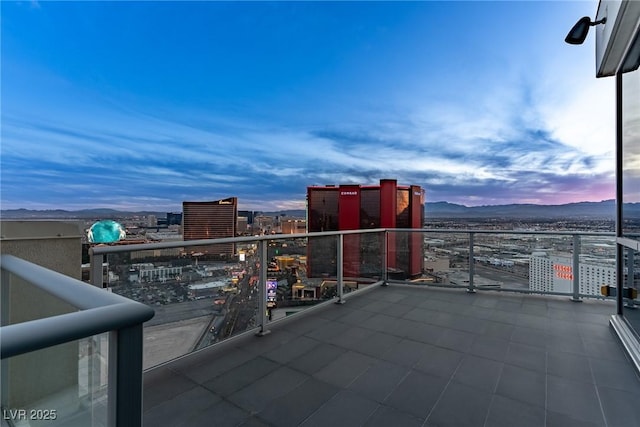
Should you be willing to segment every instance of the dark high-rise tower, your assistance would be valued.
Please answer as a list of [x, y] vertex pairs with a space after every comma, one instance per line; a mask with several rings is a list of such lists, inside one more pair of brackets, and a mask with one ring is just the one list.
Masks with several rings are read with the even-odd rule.
[[[307, 188], [307, 223], [309, 232], [381, 228], [424, 228], [424, 190], [418, 186], [398, 186], [396, 180], [383, 179], [378, 186], [347, 185], [333, 186], [313, 186]], [[380, 271], [380, 260], [383, 249], [380, 235], [345, 235], [343, 256], [344, 266], [344, 275], [352, 277], [366, 276]], [[388, 269], [406, 277], [418, 276], [422, 271], [422, 234], [418, 233], [399, 232], [388, 234], [387, 261]], [[335, 256], [336, 252], [336, 241], [332, 238], [310, 240], [308, 248], [307, 273], [309, 277], [316, 277], [336, 274]]]
[[[237, 230], [237, 198], [232, 197], [223, 200], [203, 202], [183, 202], [183, 227], [182, 231], [184, 240], [214, 239], [216, 238], [235, 237]], [[223, 244], [189, 248], [189, 251], [200, 252], [207, 254], [213, 257], [228, 258], [234, 256], [234, 245], [231, 243], [227, 244]]]

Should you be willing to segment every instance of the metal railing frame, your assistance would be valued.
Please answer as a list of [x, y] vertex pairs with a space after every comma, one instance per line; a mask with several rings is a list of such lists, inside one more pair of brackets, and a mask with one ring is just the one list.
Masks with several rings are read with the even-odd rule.
[[[469, 236], [469, 274], [467, 286], [435, 284], [428, 284], [434, 286], [458, 288], [465, 288], [469, 293], [473, 293], [477, 290], [492, 290], [519, 293], [566, 296], [571, 297], [573, 301], [579, 302], [584, 298], [595, 298], [604, 299], [605, 297], [579, 293], [579, 270], [581, 237], [610, 237], [615, 244], [615, 233], [611, 232], [546, 231], [526, 231], [467, 229], [438, 229], [430, 228], [418, 229], [396, 228], [377, 228], [375, 229], [352, 230], [290, 234], [283, 234], [200, 240], [138, 244], [119, 246], [97, 246], [90, 249], [92, 281], [96, 286], [101, 286], [102, 274], [102, 256], [111, 253], [131, 252], [152, 249], [165, 249], [198, 246], [227, 243], [251, 243], [275, 240], [283, 240], [329, 236], [336, 236], [337, 242], [337, 258], [343, 258], [344, 242], [344, 236], [351, 234], [381, 233], [383, 237], [382, 266], [382, 285], [389, 283], [407, 283], [401, 280], [390, 280], [388, 276], [387, 261], [389, 233], [398, 233], [402, 232], [428, 234], [438, 233], [443, 234], [465, 234]], [[511, 235], [567, 236], [573, 238], [573, 275], [571, 292], [557, 292], [530, 290], [502, 288], [488, 288], [474, 283], [475, 268], [474, 255], [475, 235]], [[343, 287], [344, 283], [343, 272], [343, 263], [338, 262], [337, 280], [338, 284], [338, 303], [344, 303]], [[261, 278], [260, 291], [266, 296], [266, 276]], [[266, 249], [261, 254], [261, 262], [266, 262]], [[260, 325], [263, 331], [265, 325]]]
[[138, 427], [142, 425], [142, 324], [153, 317], [154, 311], [148, 306], [109, 292], [105, 292], [73, 278], [45, 268], [11, 255], [0, 255], [2, 281], [3, 303], [7, 303], [12, 274], [79, 309], [78, 311], [16, 324], [4, 325], [7, 320], [4, 313], [0, 336], [0, 355], [3, 362], [3, 374], [7, 373], [5, 360], [11, 357], [103, 333], [109, 332], [108, 401], [107, 414], [107, 425], [115, 427]]
[[570, 296], [573, 301], [595, 296], [579, 294], [579, 261], [581, 237], [590, 236], [615, 237], [615, 233], [597, 232], [519, 231], [451, 229], [402, 229], [380, 228], [376, 229], [257, 236], [127, 245], [95, 246], [90, 249], [91, 265], [91, 282], [95, 287], [87, 286], [82, 282], [9, 255], [2, 255], [0, 261], [2, 268], [2, 292], [4, 297], [12, 274], [77, 307], [80, 311], [14, 325], [3, 326], [0, 344], [2, 359], [109, 331], [109, 401], [108, 426], [140, 426], [142, 418], [142, 323], [154, 316], [153, 310], [145, 305], [109, 292], [102, 291], [103, 272], [101, 267], [106, 254], [156, 249], [180, 248], [225, 243], [258, 243], [261, 266], [259, 278], [259, 324], [256, 328], [258, 336], [267, 334], [266, 288], [269, 241], [334, 236], [337, 240], [337, 296], [334, 302], [343, 303], [347, 300], [344, 293], [344, 236], [351, 234], [381, 233], [383, 238], [381, 256], [381, 280], [371, 285], [385, 285], [389, 283], [408, 283], [404, 281], [389, 279], [387, 264], [389, 234], [402, 232], [428, 234], [465, 234], [469, 236], [469, 277], [468, 286], [433, 284], [427, 285], [465, 289], [471, 293], [489, 288], [476, 285], [473, 280], [475, 259], [474, 254], [475, 236], [479, 234], [573, 236], [573, 287], [571, 293], [552, 292], [521, 289], [489, 289], [521, 293]]

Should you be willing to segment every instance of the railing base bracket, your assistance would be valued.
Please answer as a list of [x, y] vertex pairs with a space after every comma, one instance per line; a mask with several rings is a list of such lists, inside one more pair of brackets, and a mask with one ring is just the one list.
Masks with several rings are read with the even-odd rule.
[[255, 334], [256, 336], [261, 337], [269, 334], [272, 332], [269, 330], [262, 330], [264, 331], [260, 331]]
[[573, 302], [578, 302], [580, 303], [584, 301], [580, 298], [576, 298], [572, 297], [571, 300]]

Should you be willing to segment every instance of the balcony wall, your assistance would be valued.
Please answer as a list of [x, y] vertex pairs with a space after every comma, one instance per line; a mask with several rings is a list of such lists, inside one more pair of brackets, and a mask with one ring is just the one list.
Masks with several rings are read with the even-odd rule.
[[[77, 341], [15, 357], [3, 363], [3, 399], [2, 403], [5, 408], [24, 408], [63, 390], [67, 391], [78, 385], [78, 361], [79, 345]], [[10, 254], [73, 278], [81, 279], [81, 232], [79, 224], [55, 221], [1, 221], [0, 226], [0, 242], [3, 254]], [[3, 286], [2, 305], [2, 325], [19, 323], [74, 311], [73, 307], [66, 303], [49, 295], [19, 278], [3, 276], [2, 281], [8, 279], [11, 283], [9, 288]]]

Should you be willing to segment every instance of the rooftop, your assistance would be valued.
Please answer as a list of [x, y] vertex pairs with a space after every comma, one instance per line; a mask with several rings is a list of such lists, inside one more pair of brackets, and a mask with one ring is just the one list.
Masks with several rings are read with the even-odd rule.
[[271, 333], [265, 336], [244, 335], [144, 372], [144, 424], [150, 426], [369, 426], [549, 426], [640, 426], [640, 380], [608, 322], [616, 307], [612, 301], [586, 300], [578, 304], [565, 297], [488, 292], [468, 293], [463, 290], [405, 285], [381, 286], [350, 296], [345, 305], [327, 304], [270, 325]]

